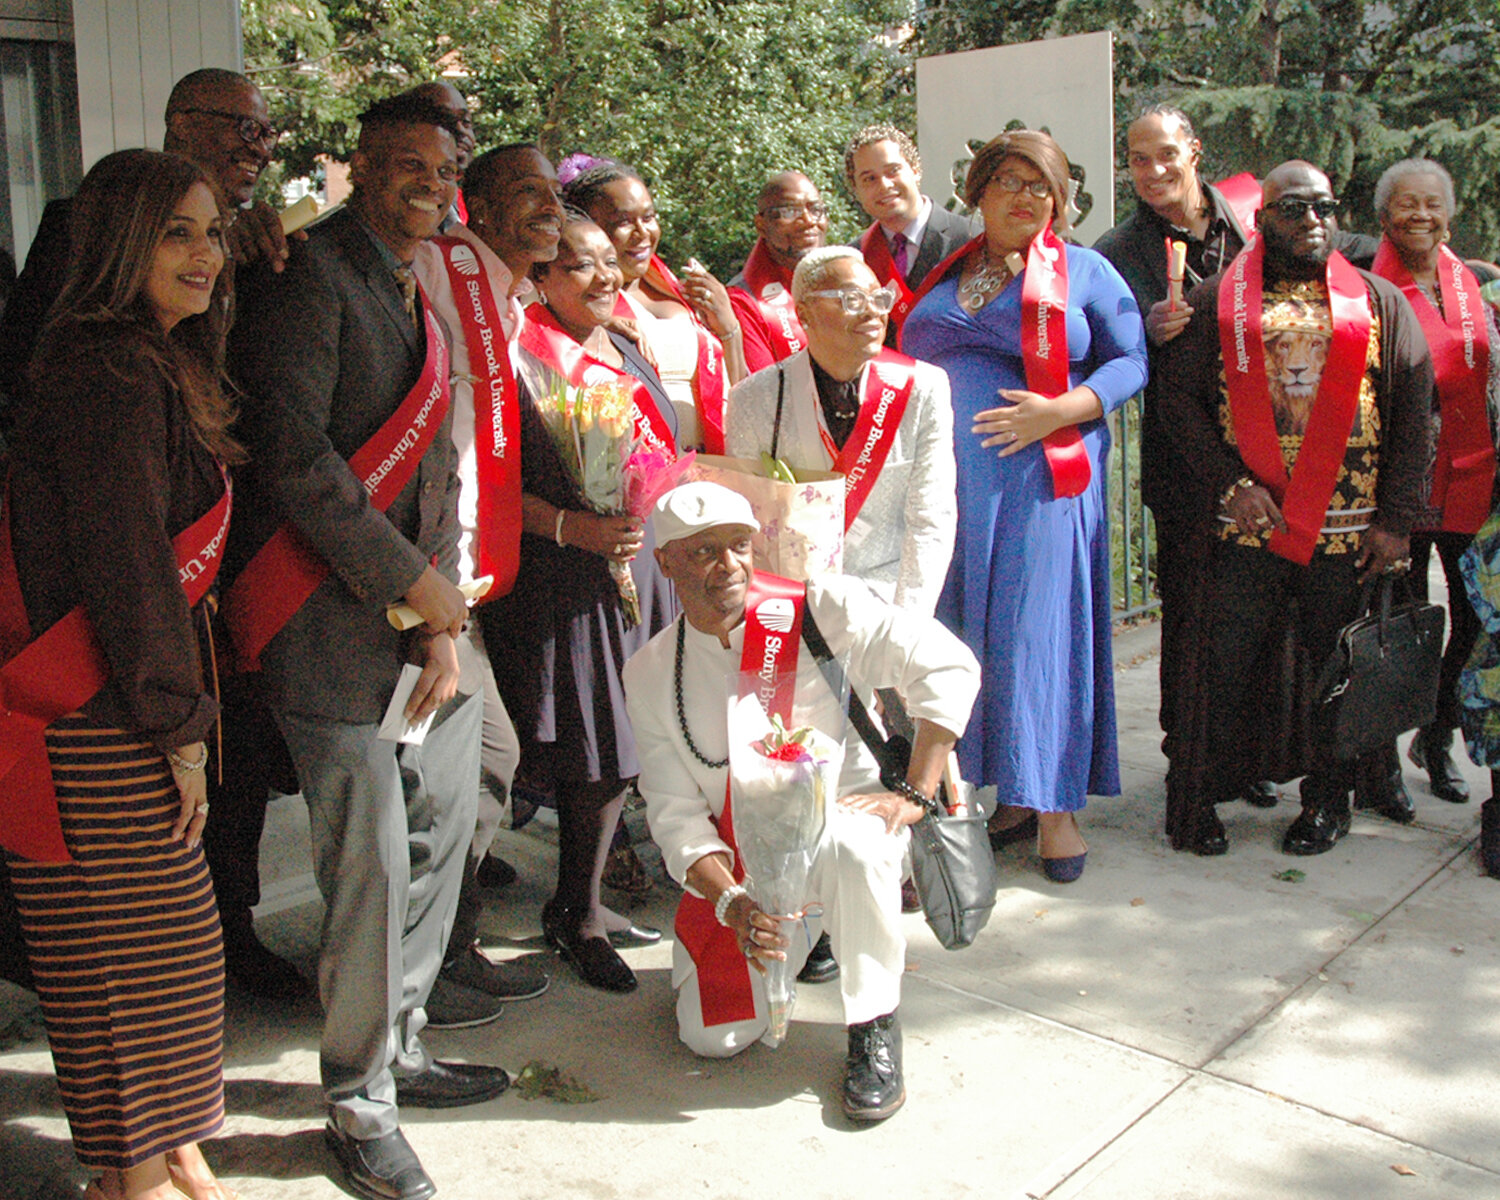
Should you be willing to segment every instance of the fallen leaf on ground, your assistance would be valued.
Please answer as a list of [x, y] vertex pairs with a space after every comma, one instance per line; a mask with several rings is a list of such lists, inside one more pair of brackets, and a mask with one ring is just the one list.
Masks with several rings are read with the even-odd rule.
[[1409, 1167], [1403, 1164], [1393, 1164], [1391, 1168], [1397, 1174], [1403, 1176], [1414, 1176], [1418, 1174]]
[[539, 1062], [534, 1061], [526, 1064], [515, 1080], [515, 1090], [526, 1100], [547, 1099], [566, 1104], [580, 1104], [596, 1102], [599, 1098], [590, 1090], [557, 1067], [549, 1067]]
[[1144, 905], [1146, 902], [1143, 897], [1136, 897], [1131, 899], [1130, 904], [1133, 907], [1138, 907]]
[[1299, 869], [1293, 868], [1276, 873], [1271, 876], [1276, 880], [1293, 883], [1301, 883], [1305, 878], [1305, 872]]

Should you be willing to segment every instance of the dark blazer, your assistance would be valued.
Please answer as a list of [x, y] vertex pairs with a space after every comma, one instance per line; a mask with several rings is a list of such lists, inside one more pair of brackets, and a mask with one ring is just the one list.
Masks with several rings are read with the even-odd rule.
[[[933, 202], [928, 222], [924, 230], [921, 244], [914, 256], [909, 257], [905, 280], [909, 289], [915, 293], [935, 267], [974, 236], [967, 218], [960, 213], [950, 211]], [[888, 346], [895, 347], [897, 332], [893, 325], [888, 327], [885, 341]], [[863, 231], [851, 244], [858, 248], [864, 236]]]
[[312, 230], [279, 275], [263, 267], [247, 270], [239, 277], [239, 312], [230, 346], [230, 370], [245, 393], [240, 432], [253, 458], [238, 495], [228, 566], [236, 570], [287, 519], [333, 570], [262, 654], [264, 680], [273, 704], [309, 716], [368, 724], [381, 719], [409, 645], [385, 620], [385, 604], [401, 597], [431, 560], [449, 579], [456, 579], [458, 526], [456, 456], [451, 439], [451, 415], [446, 418], [412, 479], [384, 513], [373, 508], [346, 462], [394, 412], [418, 379], [426, 351], [426, 337], [406, 315], [399, 286], [365, 227], [347, 209]]

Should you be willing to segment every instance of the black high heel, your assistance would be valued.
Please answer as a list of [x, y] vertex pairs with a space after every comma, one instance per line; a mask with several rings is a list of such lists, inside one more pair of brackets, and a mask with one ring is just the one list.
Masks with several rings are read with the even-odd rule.
[[627, 993], [637, 989], [638, 981], [633, 971], [618, 954], [605, 936], [582, 937], [579, 933], [581, 914], [567, 907], [547, 904], [542, 911], [541, 920], [544, 939], [549, 946], [557, 950], [561, 958], [571, 966], [585, 983], [598, 989], [618, 993]]

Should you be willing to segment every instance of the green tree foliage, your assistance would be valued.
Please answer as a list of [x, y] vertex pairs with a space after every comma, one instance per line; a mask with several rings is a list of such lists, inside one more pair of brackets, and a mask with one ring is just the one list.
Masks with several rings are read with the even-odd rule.
[[[1454, 176], [1458, 197], [1454, 244], [1462, 253], [1494, 258], [1500, 246], [1500, 0], [1212, 0], [1139, 4], [1131, 0], [1029, 0], [1000, 6], [985, 0], [939, 0], [925, 7], [916, 38], [919, 53], [929, 54], [1107, 28], [1116, 33], [1116, 115], [1121, 144], [1130, 115], [1147, 102], [1166, 99], [1190, 113], [1204, 143], [1210, 172], [1263, 171], [1287, 158], [1302, 157], [1324, 168], [1346, 202], [1342, 222], [1350, 228], [1377, 229], [1371, 204], [1375, 182], [1383, 169], [1398, 158], [1423, 154], [1442, 162]], [[1117, 180], [1117, 207], [1130, 211], [1130, 181], [1123, 171]]]
[[665, 232], [663, 250], [673, 264], [695, 255], [723, 276], [733, 271], [750, 247], [756, 195], [769, 172], [791, 166], [807, 171], [834, 206], [833, 235], [852, 235], [860, 220], [842, 185], [842, 145], [853, 128], [869, 120], [886, 119], [909, 102], [888, 90], [900, 64], [883, 33], [904, 8], [893, 0], [835, 0], [816, 6], [794, 0], [525, 0], [465, 3], [451, 0], [244, 0], [247, 60], [289, 133], [283, 148], [287, 171], [306, 174], [320, 151], [346, 157], [356, 115], [371, 99], [423, 79], [446, 76], [471, 99], [480, 147], [515, 140], [537, 140], [554, 160], [579, 149], [631, 162], [651, 184]]

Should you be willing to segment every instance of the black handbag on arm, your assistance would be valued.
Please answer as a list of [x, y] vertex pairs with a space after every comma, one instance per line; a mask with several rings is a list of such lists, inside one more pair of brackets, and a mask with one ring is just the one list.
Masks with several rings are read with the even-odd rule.
[[[944, 949], [959, 949], [971, 945], [988, 920], [995, 902], [998, 880], [993, 850], [988, 839], [987, 822], [995, 807], [995, 789], [976, 789], [945, 774], [945, 782], [925, 805], [925, 815], [911, 827], [913, 874], [927, 923]], [[852, 685], [848, 703], [849, 718], [878, 763], [882, 784], [893, 791], [897, 780], [905, 782], [912, 750], [911, 741], [901, 734], [883, 738]], [[846, 676], [816, 624], [809, 607], [804, 607], [802, 637], [837, 696], [846, 685]], [[902, 703], [893, 691], [881, 690], [889, 725], [910, 728], [903, 705], [898, 714], [890, 706]], [[947, 811], [954, 798], [952, 792], [960, 793], [956, 815]]]
[[1430, 724], [1435, 716], [1446, 619], [1443, 607], [1414, 600], [1404, 579], [1400, 580], [1402, 599], [1395, 603], [1396, 577], [1383, 576], [1364, 585], [1360, 608], [1361, 616], [1341, 629], [1336, 646], [1322, 668], [1314, 694], [1312, 733], [1314, 745], [1337, 760], [1348, 760], [1392, 743], [1398, 734]]

